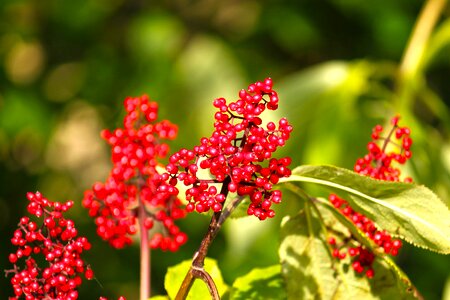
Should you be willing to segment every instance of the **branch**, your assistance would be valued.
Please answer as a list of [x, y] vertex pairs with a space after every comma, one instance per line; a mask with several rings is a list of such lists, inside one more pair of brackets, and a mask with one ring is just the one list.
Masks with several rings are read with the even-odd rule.
[[[175, 300], [185, 300], [192, 286], [195, 279], [200, 278], [205, 281], [213, 299], [220, 299], [218, 292], [213, 280], [210, 276], [204, 269], [204, 261], [206, 257], [209, 247], [216, 236], [221, 226], [218, 221], [222, 212], [218, 212], [213, 215], [211, 221], [206, 234], [202, 241], [200, 246], [198, 250], [194, 255], [191, 267], [185, 277], [175, 298]], [[214, 298], [216, 294], [218, 298]]]
[[[240, 196], [234, 199], [228, 204], [226, 208], [219, 212], [214, 213], [209, 224], [208, 230], [203, 239], [198, 250], [194, 255], [191, 267], [185, 277], [175, 298], [177, 300], [185, 300], [196, 278], [200, 278], [206, 283], [210, 292], [212, 299], [220, 299], [216, 286], [212, 278], [204, 269], [204, 263], [209, 247], [217, 235], [221, 227], [225, 221], [242, 201], [245, 198]], [[228, 194], [228, 185], [232, 178], [228, 177], [224, 181], [220, 193], [226, 195]]]

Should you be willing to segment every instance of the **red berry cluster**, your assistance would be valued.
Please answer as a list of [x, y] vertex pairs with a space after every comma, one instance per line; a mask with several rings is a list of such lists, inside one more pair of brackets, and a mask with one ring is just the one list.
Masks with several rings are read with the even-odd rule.
[[[377, 125], [373, 128], [372, 135], [372, 140], [367, 146], [369, 153], [363, 158], [358, 159], [355, 165], [354, 169], [357, 173], [377, 179], [388, 181], [400, 181], [400, 170], [392, 165], [393, 161], [403, 164], [411, 157], [411, 153], [410, 148], [412, 144], [412, 140], [410, 137], [410, 129], [407, 127], [401, 127], [398, 125], [399, 117], [395, 117], [391, 120], [392, 128], [386, 137], [381, 136], [383, 129], [381, 125]], [[390, 254], [396, 256], [402, 246], [401, 240], [396, 239], [392, 239], [391, 235], [385, 230], [378, 230], [374, 222], [365, 216], [353, 210], [347, 201], [332, 193], [329, 197], [330, 202], [345, 216], [350, 220], [383, 250], [386, 254]], [[366, 276], [371, 279], [374, 275], [374, 271], [372, 267], [375, 256], [372, 252], [353, 238], [345, 240], [343, 244], [337, 245], [335, 238], [331, 237], [328, 242], [333, 248], [333, 256], [339, 259], [344, 259], [347, 251], [353, 262], [352, 266], [355, 271], [359, 273], [365, 272]], [[388, 146], [394, 146], [394, 151], [387, 152]], [[412, 178], [407, 178], [403, 180], [410, 183]], [[375, 142], [382, 141], [381, 147]], [[348, 244], [357, 245], [349, 248]], [[395, 141], [392, 140], [395, 132]]]
[[95, 219], [98, 235], [108, 242], [115, 248], [122, 248], [132, 243], [131, 236], [138, 231], [137, 221], [141, 212], [145, 213], [141, 217], [147, 230], [151, 230], [156, 222], [164, 234], [155, 233], [149, 243], [149, 247], [175, 251], [187, 241], [187, 236], [175, 225], [174, 220], [184, 217], [187, 213], [181, 207], [181, 202], [170, 190], [164, 191], [157, 191], [160, 185], [164, 183], [161, 176], [157, 170], [157, 159], [165, 157], [169, 149], [168, 145], [160, 141], [164, 139], [175, 139], [177, 132], [177, 127], [168, 121], [156, 122], [158, 110], [157, 103], [149, 101], [148, 95], [137, 98], [125, 98], [124, 105], [127, 113], [124, 119], [124, 128], [119, 128], [111, 132], [105, 129], [102, 133], [102, 137], [111, 145], [113, 168], [105, 183], [96, 183], [91, 190], [86, 191], [83, 201], [83, 206], [89, 209], [89, 215]]
[[[291, 172], [288, 167], [292, 160], [288, 157], [279, 159], [272, 158], [272, 154], [279, 147], [284, 146], [292, 131], [292, 127], [285, 118], [280, 119], [277, 124], [270, 122], [264, 125], [260, 116], [266, 109], [275, 110], [278, 106], [278, 95], [272, 88], [272, 81], [269, 77], [262, 82], [257, 82], [240, 91], [238, 100], [228, 104], [224, 98], [218, 98], [212, 103], [218, 110], [215, 114], [214, 131], [209, 138], [203, 137], [198, 145], [193, 150], [183, 149], [172, 155], [166, 168], [168, 173], [165, 178], [170, 184], [160, 191], [179, 193], [174, 189], [178, 181], [189, 187], [186, 191], [186, 198], [189, 202], [186, 208], [190, 213], [195, 210], [200, 213], [212, 210], [216, 212], [221, 211], [228, 192], [235, 193], [241, 196], [248, 195], [251, 200], [248, 210], [248, 215], [254, 215], [262, 220], [273, 217], [275, 213], [271, 208], [272, 203], [279, 203], [281, 199], [281, 192], [277, 190], [272, 190], [273, 185], [278, 183], [279, 178], [290, 176]], [[209, 171], [208, 178], [199, 178], [200, 169]], [[269, 161], [266, 166], [261, 165], [265, 161]]]
[[[358, 159], [354, 167], [355, 172], [367, 176], [377, 179], [389, 181], [400, 181], [399, 177], [401, 172], [399, 168], [392, 166], [392, 162], [403, 164], [413, 155], [410, 149], [412, 145], [412, 140], [410, 136], [410, 129], [407, 127], [401, 127], [398, 125], [399, 117], [395, 117], [391, 120], [392, 128], [386, 137], [380, 136], [384, 128], [380, 125], [376, 125], [372, 131], [372, 141], [368, 143], [367, 148], [369, 153], [362, 158]], [[413, 180], [409, 177], [404, 179], [405, 182], [410, 182]], [[382, 141], [381, 148], [377, 143], [378, 141]], [[388, 151], [388, 146], [391, 146], [392, 151]], [[395, 135], [395, 140], [392, 136]]]
[[[384, 252], [391, 255], [396, 256], [402, 245], [401, 240], [396, 239], [392, 239], [391, 235], [385, 230], [381, 231], [377, 229], [374, 222], [365, 216], [353, 210], [347, 201], [332, 193], [329, 197], [330, 202], [345, 216], [350, 220], [362, 231], [380, 247], [383, 248]], [[372, 278], [374, 274], [372, 267], [372, 265], [375, 255], [354, 239], [347, 241], [358, 245], [355, 247], [347, 247], [346, 243], [337, 246], [334, 238], [329, 238], [329, 244], [333, 246], [333, 256], [340, 259], [344, 259], [346, 257], [345, 248], [353, 261], [352, 268], [359, 273], [366, 271], [366, 276]]]
[[[38, 192], [34, 193], [27, 193], [27, 197], [30, 202], [27, 208], [29, 213], [37, 217], [37, 223], [28, 217], [22, 217], [13, 235], [11, 242], [18, 249], [9, 255], [9, 261], [14, 265], [13, 269], [5, 271], [7, 275], [12, 274], [11, 283], [14, 290], [15, 297], [8, 298], [13, 300], [23, 297], [28, 300], [41, 299], [61, 299], [70, 300], [78, 298], [78, 286], [82, 283], [81, 274], [90, 281], [94, 276], [93, 272], [80, 256], [84, 251], [89, 250], [91, 246], [86, 237], [79, 237], [73, 221], [65, 218], [63, 214], [72, 207], [73, 202], [69, 201], [65, 203], [52, 202], [45, 198]], [[41, 267], [45, 260], [46, 267]]]

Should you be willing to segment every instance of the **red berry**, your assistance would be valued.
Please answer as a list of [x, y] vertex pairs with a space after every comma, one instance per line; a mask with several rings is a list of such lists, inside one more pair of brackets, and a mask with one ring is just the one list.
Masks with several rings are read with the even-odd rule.
[[370, 279], [374, 277], [374, 273], [375, 274], [373, 269], [368, 269], [366, 272], [367, 279], [368, 278]]
[[94, 274], [92, 270], [91, 269], [87, 269], [85, 272], [85, 274], [84, 274], [86, 279], [91, 280], [94, 278]]

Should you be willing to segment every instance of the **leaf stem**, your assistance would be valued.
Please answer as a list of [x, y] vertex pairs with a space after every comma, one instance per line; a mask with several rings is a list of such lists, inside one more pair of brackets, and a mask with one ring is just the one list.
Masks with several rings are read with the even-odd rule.
[[418, 18], [411, 35], [400, 65], [400, 75], [401, 81], [414, 76], [420, 66], [426, 47], [428, 41], [432, 31], [438, 20], [446, 4], [446, 0], [428, 0], [423, 7]]

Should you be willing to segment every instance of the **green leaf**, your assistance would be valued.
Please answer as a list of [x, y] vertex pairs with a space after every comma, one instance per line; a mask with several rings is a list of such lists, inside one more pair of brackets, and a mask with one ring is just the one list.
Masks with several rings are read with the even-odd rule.
[[282, 241], [279, 250], [280, 260], [282, 267], [282, 274], [285, 280], [288, 298], [293, 299], [332, 299], [337, 291], [339, 282], [336, 279], [330, 252], [325, 242], [326, 238], [321, 229], [321, 226], [317, 218], [314, 218], [309, 210], [305, 210], [294, 217], [285, 217], [282, 222], [281, 233]]
[[341, 261], [334, 260], [330, 254], [322, 224], [323, 220], [309, 208], [311, 204], [307, 204], [304, 210], [294, 217], [286, 217], [283, 221], [281, 230], [282, 240], [279, 253], [282, 266], [282, 273], [286, 284], [288, 299], [414, 299], [414, 295], [410, 292], [411, 288], [402, 281], [384, 260], [376, 259], [373, 266], [376, 275], [372, 280], [356, 273], [350, 266], [350, 261], [348, 257]]
[[[177, 294], [182, 282], [191, 266], [192, 260], [186, 260], [168, 269], [165, 279], [165, 288], [167, 292], [170, 299], [174, 299]], [[204, 264], [204, 268], [210, 275], [213, 279], [215, 283], [220, 296], [224, 295], [228, 288], [223, 279], [219, 268], [215, 259], [206, 258]], [[201, 280], [195, 280], [193, 285], [186, 299], [210, 299], [211, 297], [207, 287], [205, 283]]]
[[230, 295], [230, 299], [238, 300], [259, 299], [271, 299], [275, 300], [280, 299], [286, 299], [286, 293], [282, 276], [281, 275], [281, 269], [279, 264], [265, 268], [258, 268], [254, 269], [244, 276], [237, 278], [233, 284]]
[[372, 219], [379, 227], [388, 231], [394, 236], [401, 237], [413, 245], [444, 254], [450, 254], [450, 212], [446, 205], [431, 191], [425, 187], [406, 183], [382, 181], [359, 175], [349, 170], [331, 166], [300, 166], [294, 170], [292, 176], [281, 181], [284, 182], [302, 182], [313, 183], [326, 186], [333, 189], [348, 193], [352, 197], [346, 198], [354, 209]]

